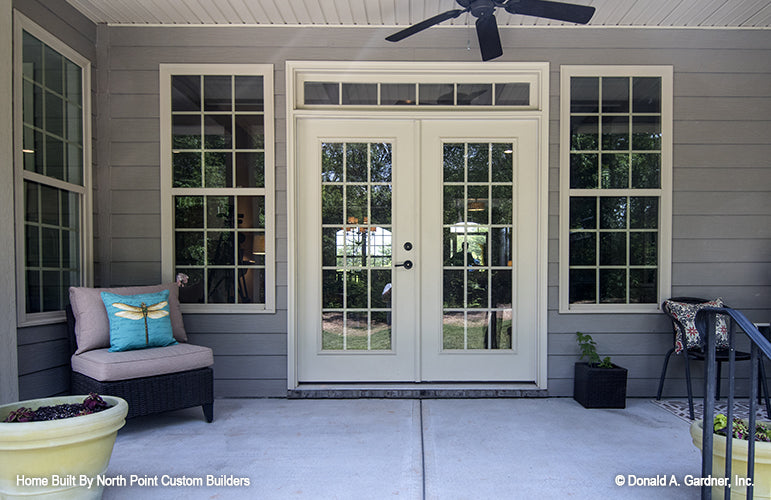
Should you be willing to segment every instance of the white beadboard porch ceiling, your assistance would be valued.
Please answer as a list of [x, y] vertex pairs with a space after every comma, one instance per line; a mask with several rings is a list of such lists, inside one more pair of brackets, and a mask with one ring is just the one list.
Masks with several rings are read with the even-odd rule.
[[[459, 8], [454, 0], [66, 0], [94, 22], [115, 25], [268, 25], [291, 26], [356, 26], [387, 27], [406, 26], [448, 10]], [[560, 0], [597, 7], [597, 11], [589, 25], [599, 27], [671, 27], [768, 29], [771, 25], [771, 0]], [[510, 14], [498, 8], [496, 16], [499, 26], [564, 26], [573, 24]], [[467, 14], [440, 26], [473, 24], [474, 19]]]

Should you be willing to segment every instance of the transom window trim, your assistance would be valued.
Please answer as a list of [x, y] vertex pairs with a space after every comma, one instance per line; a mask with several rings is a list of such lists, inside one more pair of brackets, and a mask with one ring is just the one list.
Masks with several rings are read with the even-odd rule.
[[66, 320], [63, 305], [61, 310], [31, 313], [27, 313], [27, 253], [25, 233], [26, 222], [25, 199], [25, 185], [34, 184], [77, 196], [78, 219], [69, 223], [69, 227], [76, 227], [78, 234], [75, 243], [79, 248], [77, 278], [80, 286], [90, 286], [93, 282], [92, 270], [93, 256], [92, 199], [90, 195], [92, 188], [91, 163], [92, 154], [91, 133], [91, 66], [90, 61], [20, 12], [14, 10], [14, 49], [13, 59], [14, 101], [18, 104], [24, 103], [23, 39], [25, 31], [80, 68], [80, 109], [81, 123], [78, 131], [70, 127], [70, 132], [80, 133], [82, 145], [79, 153], [82, 171], [74, 183], [25, 169], [25, 155], [24, 134], [24, 110], [22, 105], [14, 106], [14, 164], [16, 220], [17, 320], [19, 326], [31, 326], [55, 323]]
[[[672, 190], [673, 100], [673, 68], [669, 66], [566, 66], [561, 66], [560, 99], [560, 199], [559, 224], [559, 313], [660, 313], [660, 303], [671, 294]], [[617, 189], [609, 188], [571, 189], [570, 178], [571, 128], [571, 77], [598, 77], [602, 78], [623, 77], [661, 77], [661, 149], [645, 151], [661, 153], [660, 189]], [[616, 197], [621, 196], [644, 197], [653, 196], [658, 198], [658, 265], [657, 300], [655, 304], [610, 304], [606, 303], [588, 304], [569, 304], [570, 199], [581, 196], [600, 197]], [[636, 113], [631, 110], [625, 116], [644, 116], [646, 113]], [[593, 115], [613, 115], [614, 113], [601, 111]], [[637, 152], [630, 147], [631, 154]]]
[[[452, 108], [483, 109], [487, 111], [539, 110], [544, 107], [540, 63], [496, 63], [494, 71], [482, 63], [453, 63], [451, 72], [444, 63], [416, 63], [359, 61], [354, 65], [344, 62], [338, 63], [306, 61], [289, 61], [287, 65], [287, 89], [294, 92], [296, 109], [360, 109], [401, 110], [409, 108], [426, 112]], [[422, 84], [449, 85], [453, 87], [453, 103], [410, 106], [381, 104], [380, 98], [382, 84], [394, 84], [414, 86], [417, 94]], [[326, 83], [335, 85], [342, 91], [343, 85], [358, 84], [377, 84], [378, 104], [355, 104], [342, 102], [342, 93], [338, 104], [306, 104], [305, 95], [306, 83]], [[457, 104], [458, 86], [483, 84], [502, 88], [506, 85], [526, 84], [529, 104], [493, 105]]]
[[[175, 281], [175, 261], [174, 254], [175, 240], [174, 207], [175, 199], [182, 197], [230, 197], [235, 198], [264, 197], [264, 227], [255, 229], [264, 235], [264, 294], [264, 302], [257, 304], [234, 303], [181, 304], [182, 311], [187, 314], [204, 313], [275, 313], [275, 189], [274, 172], [275, 154], [273, 65], [267, 64], [159, 64], [160, 80], [161, 180], [161, 225], [162, 275], [164, 282]], [[261, 76], [263, 83], [264, 110], [259, 112], [248, 112], [234, 111], [225, 114], [259, 115], [263, 117], [264, 131], [264, 144], [262, 148], [238, 148], [235, 144], [222, 151], [260, 152], [264, 154], [264, 187], [203, 187], [199, 188], [173, 187], [172, 153], [186, 151], [172, 146], [172, 115], [186, 115], [223, 114], [216, 111], [212, 113], [205, 111], [189, 113], [176, 111], [172, 113], [171, 81], [173, 76]], [[223, 266], [207, 265], [206, 267], [216, 271]], [[224, 266], [229, 269], [237, 269], [237, 266]], [[197, 152], [204, 152], [204, 148], [196, 148]]]

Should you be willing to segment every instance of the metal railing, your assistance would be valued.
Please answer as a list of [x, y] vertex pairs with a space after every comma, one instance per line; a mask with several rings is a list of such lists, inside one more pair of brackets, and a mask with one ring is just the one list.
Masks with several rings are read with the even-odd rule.
[[[759, 367], [764, 355], [771, 358], [771, 342], [740, 312], [728, 307], [718, 308], [706, 307], [698, 311], [696, 318], [696, 328], [706, 341], [705, 385], [703, 425], [702, 469], [701, 473], [703, 478], [712, 477], [715, 399], [718, 382], [716, 378], [717, 363], [716, 358], [716, 337], [710, 332], [715, 332], [716, 314], [725, 314], [731, 317], [729, 333], [729, 370], [728, 377], [729, 387], [727, 409], [725, 477], [732, 478], [732, 456], [733, 412], [735, 393], [735, 336], [735, 326], [738, 325], [746, 334], [750, 341], [751, 369], [749, 380], [749, 406], [748, 425], [750, 433], [748, 442], [746, 479], [748, 479], [746, 499], [753, 499], [755, 443], [757, 396], [759, 392]], [[711, 486], [704, 484], [701, 491], [701, 499], [711, 499]], [[730, 482], [725, 488], [724, 498], [731, 498]]]

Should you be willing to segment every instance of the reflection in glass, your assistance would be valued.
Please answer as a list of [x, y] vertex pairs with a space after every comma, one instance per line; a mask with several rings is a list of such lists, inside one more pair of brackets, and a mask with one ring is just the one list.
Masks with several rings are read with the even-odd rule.
[[234, 88], [235, 92], [235, 111], [264, 111], [263, 82], [263, 76], [240, 76], [235, 76]]
[[600, 229], [626, 229], [627, 205], [627, 197], [600, 197]]
[[495, 105], [500, 106], [526, 106], [530, 104], [530, 83], [495, 83]]
[[596, 303], [596, 269], [570, 269], [569, 274], [569, 302], [573, 304], [591, 304]]
[[660, 150], [661, 146], [661, 120], [659, 116], [634, 116], [632, 119], [632, 148], [636, 150]]
[[327, 182], [343, 182], [343, 144], [339, 143], [323, 143], [321, 152], [322, 158], [322, 181]]
[[600, 234], [600, 260], [599, 264], [602, 266], [624, 266], [627, 262], [626, 239], [626, 232], [612, 232], [602, 231]]
[[172, 115], [172, 149], [199, 149], [201, 146], [201, 118], [197, 115]]
[[658, 250], [657, 246], [658, 234], [657, 232], [648, 231], [644, 232], [633, 231], [629, 233], [630, 241], [630, 265], [635, 266], [656, 266]]
[[343, 216], [343, 186], [325, 185], [322, 188], [322, 224], [335, 224], [340, 225], [344, 223]]
[[569, 244], [569, 266], [593, 266], [597, 264], [596, 255], [596, 232], [571, 232]]
[[465, 316], [465, 312], [445, 312], [443, 316], [443, 349], [466, 349]]
[[570, 117], [571, 140], [571, 149], [576, 150], [595, 150], [599, 149], [599, 118], [596, 116], [586, 116], [574, 115]]
[[234, 269], [209, 269], [207, 273], [208, 283], [207, 303], [235, 303], [235, 274]]
[[204, 81], [204, 111], [232, 111], [231, 94], [231, 76], [221, 76], [207, 75], [203, 77]]
[[586, 154], [570, 153], [570, 189], [594, 189], [598, 187], [598, 163], [599, 155], [595, 153]]
[[657, 303], [658, 292], [657, 289], [657, 269], [630, 269], [629, 274], [629, 299], [630, 303]]
[[368, 182], [368, 147], [367, 143], [348, 143], [346, 146], [346, 182]]
[[205, 187], [232, 187], [232, 154], [229, 152], [219, 152], [213, 153], [205, 152], [204, 157]]
[[626, 269], [599, 269], [600, 281], [599, 287], [600, 291], [600, 303], [626, 303]]
[[661, 170], [660, 159], [660, 154], [656, 153], [651, 154], [639, 153], [632, 154], [632, 188], [643, 189], [647, 188], [652, 189], [660, 188], [661, 184], [660, 174]]
[[380, 105], [416, 105], [416, 84], [392, 84], [382, 83], [380, 86]]
[[207, 234], [207, 265], [235, 265], [235, 255], [234, 232], [228, 231], [209, 231]]
[[489, 161], [489, 144], [485, 143], [473, 143], [467, 144], [468, 182], [489, 182], [489, 176], [488, 169]]
[[392, 149], [390, 143], [371, 143], [370, 148], [371, 159], [370, 176], [372, 182], [391, 182], [392, 168]]
[[367, 350], [369, 347], [368, 316], [367, 312], [346, 312], [346, 350]]
[[264, 152], [236, 152], [236, 187], [265, 187]]
[[447, 143], [443, 145], [444, 150], [443, 157], [444, 179], [445, 182], [464, 182], [465, 158], [465, 148], [463, 144]]
[[454, 84], [441, 84], [419, 83], [419, 101], [420, 105], [454, 105]]
[[370, 313], [371, 320], [370, 349], [375, 350], [389, 350], [392, 348], [391, 339], [391, 312], [379, 311]]
[[235, 228], [234, 209], [234, 201], [233, 197], [223, 196], [206, 196], [206, 228]]
[[322, 291], [323, 295], [322, 300], [322, 308], [343, 308], [343, 272], [335, 270], [322, 270]]
[[344, 350], [344, 324], [342, 312], [322, 312], [322, 350]]
[[629, 188], [629, 154], [602, 154], [602, 163], [601, 176], [603, 189], [616, 188]]
[[630, 228], [637, 229], [654, 229], [658, 228], [658, 197], [630, 197]]
[[175, 227], [180, 228], [203, 228], [203, 207], [204, 205], [202, 196], [175, 196]]
[[342, 83], [342, 104], [347, 105], [377, 105], [377, 83]]
[[632, 111], [635, 113], [661, 113], [661, 77], [633, 77], [633, 88], [632, 92], [633, 98], [633, 107]]
[[629, 77], [602, 77], [602, 113], [629, 113]]
[[492, 105], [492, 84], [458, 84], [457, 89], [457, 105]]
[[264, 148], [265, 135], [264, 126], [264, 119], [263, 115], [251, 115], [237, 114], [235, 117], [235, 147], [239, 149], [260, 149]]
[[468, 311], [466, 319], [466, 334], [467, 338], [466, 349], [485, 349], [488, 343], [488, 312], [480, 312]]
[[597, 197], [570, 197], [570, 229], [597, 229]]
[[571, 113], [595, 113], [599, 111], [599, 77], [571, 77], [570, 81]]
[[317, 82], [304, 82], [304, 104], [309, 105], [335, 105], [339, 104], [339, 87], [338, 83]]
[[[232, 119], [231, 115], [213, 115], [204, 115], [204, 147], [207, 149], [230, 149], [232, 146]], [[198, 119], [197, 115], [195, 118]]]
[[204, 265], [205, 255], [204, 232], [187, 232], [175, 231], [175, 262], [179, 265]]
[[201, 107], [201, 93], [200, 76], [196, 75], [173, 75], [171, 78], [171, 91], [172, 111], [200, 111]]
[[197, 152], [174, 152], [172, 155], [173, 181], [173, 187], [201, 187], [202, 183], [201, 162], [201, 154]]
[[629, 147], [629, 116], [602, 116], [602, 150], [627, 150]]
[[510, 143], [493, 143], [491, 150], [491, 158], [492, 182], [512, 182], [513, 170], [513, 145]]

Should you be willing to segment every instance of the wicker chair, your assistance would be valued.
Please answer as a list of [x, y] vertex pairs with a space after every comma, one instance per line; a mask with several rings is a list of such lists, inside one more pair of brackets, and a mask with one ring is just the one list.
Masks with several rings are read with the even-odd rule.
[[[202, 406], [206, 422], [213, 422], [213, 372], [211, 366], [191, 370], [116, 381], [100, 381], [72, 369], [71, 376], [71, 394], [87, 394], [91, 392], [120, 397], [127, 401], [129, 408], [127, 418], [198, 406]], [[76, 352], [77, 346], [75, 331], [75, 319], [71, 306], [67, 306], [67, 321], [71, 355]]]

